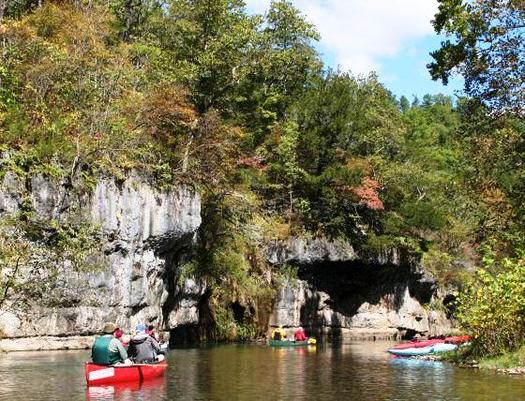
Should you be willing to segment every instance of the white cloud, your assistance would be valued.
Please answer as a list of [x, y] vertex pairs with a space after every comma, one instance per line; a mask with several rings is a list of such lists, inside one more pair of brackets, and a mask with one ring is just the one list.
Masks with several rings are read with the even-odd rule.
[[[301, 10], [308, 20], [315, 24], [321, 35], [321, 50], [328, 56], [334, 59], [336, 65], [340, 65], [343, 70], [349, 69], [354, 73], [367, 73], [372, 70], [381, 71], [381, 59], [394, 56], [409, 46], [410, 42], [432, 34], [433, 30], [430, 22], [437, 11], [437, 0], [293, 0], [294, 5]], [[252, 12], [264, 13], [269, 4], [270, 0], [247, 0], [248, 9]]]

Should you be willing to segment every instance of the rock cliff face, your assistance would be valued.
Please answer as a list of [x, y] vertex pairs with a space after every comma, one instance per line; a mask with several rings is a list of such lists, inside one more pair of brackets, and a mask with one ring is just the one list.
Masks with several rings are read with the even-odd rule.
[[298, 279], [289, 281], [279, 290], [270, 322], [273, 326], [280, 325], [292, 329], [301, 325], [315, 333], [325, 333], [332, 336], [373, 339], [399, 338], [416, 334], [429, 335], [440, 335], [449, 333], [452, 329], [452, 324], [441, 307], [436, 310], [423, 305], [439, 305], [441, 301], [437, 295], [437, 287], [434, 279], [424, 272], [416, 259], [395, 249], [388, 249], [373, 256], [360, 256], [349, 243], [322, 239], [294, 238], [285, 243], [272, 243], [268, 249], [268, 260], [275, 265], [290, 264], [298, 266]]
[[[180, 256], [191, 248], [197, 230], [201, 224], [199, 195], [186, 188], [180, 188], [169, 191], [159, 191], [138, 177], [131, 177], [120, 185], [109, 179], [101, 179], [92, 191], [81, 196], [73, 194], [63, 185], [38, 175], [26, 182], [9, 173], [4, 177], [0, 193], [0, 214], [15, 213], [21, 206], [24, 197], [30, 199], [37, 218], [42, 219], [60, 219], [64, 213], [77, 213], [101, 228], [102, 236], [98, 253], [102, 268], [94, 273], [79, 276], [69, 275], [65, 281], [71, 298], [71, 306], [54, 308], [34, 306], [29, 312], [0, 311], [0, 328], [6, 338], [41, 336], [77, 336], [98, 333], [104, 321], [114, 321], [127, 330], [141, 320], [174, 328], [181, 321], [197, 320], [195, 303], [202, 291], [199, 285], [191, 280], [178, 286], [176, 271]], [[16, 348], [16, 342], [4, 339], [0, 344], [0, 348]]]
[[[112, 320], [127, 331], [138, 322], [148, 322], [171, 332], [176, 342], [200, 340], [211, 322], [208, 301], [210, 293], [205, 283], [191, 278], [181, 279], [179, 267], [194, 254], [197, 231], [201, 225], [200, 195], [184, 187], [162, 192], [138, 176], [131, 176], [121, 184], [109, 179], [100, 179], [93, 189], [80, 194], [64, 184], [37, 175], [24, 180], [8, 172], [0, 184], [0, 216], [16, 213], [29, 200], [37, 219], [62, 219], [69, 215], [78, 216], [100, 227], [101, 238], [95, 253], [101, 268], [93, 273], [80, 274], [64, 273], [63, 283], [68, 299], [62, 305], [54, 307], [33, 305], [28, 312], [0, 310], [0, 330], [4, 337], [0, 342], [1, 349], [47, 349], [85, 347], [91, 344], [91, 336], [99, 332], [104, 322]], [[266, 247], [267, 261], [277, 269], [285, 263], [298, 266], [298, 279], [289, 281], [278, 289], [269, 325], [282, 325], [291, 329], [301, 325], [315, 333], [360, 338], [391, 338], [418, 333], [429, 335], [446, 334], [452, 327], [441, 308], [434, 310], [427, 305], [439, 305], [434, 278], [425, 274], [417, 259], [395, 249], [386, 249], [373, 255], [361, 255], [348, 242], [323, 239], [293, 238], [286, 242], [269, 243]]]

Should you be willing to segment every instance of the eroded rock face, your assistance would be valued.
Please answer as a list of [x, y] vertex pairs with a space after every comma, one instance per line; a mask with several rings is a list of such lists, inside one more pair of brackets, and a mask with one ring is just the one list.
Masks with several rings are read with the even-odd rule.
[[310, 264], [327, 261], [335, 262], [346, 261], [352, 261], [359, 258], [353, 247], [350, 243], [340, 240], [328, 241], [322, 238], [306, 238], [294, 237], [283, 243], [277, 241], [269, 244], [267, 248], [267, 258], [270, 263], [278, 265], [287, 263], [302, 264]]
[[[100, 227], [101, 239], [95, 252], [101, 269], [89, 274], [64, 273], [62, 284], [66, 303], [53, 308], [35, 304], [29, 312], [0, 311], [0, 329], [6, 339], [0, 341], [0, 349], [86, 348], [86, 337], [99, 332], [105, 321], [113, 321], [125, 330], [130, 330], [139, 322], [147, 322], [180, 335], [183, 342], [202, 339], [201, 329], [212, 324], [206, 303], [209, 296], [207, 285], [190, 277], [181, 280], [179, 267], [190, 259], [194, 249], [196, 233], [201, 224], [199, 195], [184, 187], [161, 192], [136, 175], [119, 184], [109, 179], [101, 179], [89, 193], [76, 194], [66, 186], [38, 175], [26, 180], [7, 172], [0, 184], [0, 215], [15, 214], [29, 198], [37, 218], [61, 220], [72, 213]], [[429, 309], [428, 304], [438, 302], [435, 280], [423, 270], [418, 261], [396, 249], [386, 249], [373, 255], [360, 255], [349, 242], [316, 238], [291, 238], [286, 243], [274, 242], [267, 245], [266, 254], [268, 262], [275, 266], [290, 264], [299, 266], [299, 277], [280, 288], [275, 300], [270, 325], [283, 325], [291, 329], [301, 325], [311, 332], [362, 338], [393, 338], [405, 333], [442, 334], [450, 330], [451, 324], [442, 311]], [[264, 311], [266, 323], [269, 311]]]
[[5, 213], [15, 213], [19, 208], [23, 191], [24, 191], [24, 183], [18, 176], [11, 172], [7, 172], [4, 177], [1, 184], [0, 197], [0, 214]]
[[38, 219], [61, 219], [66, 213], [74, 213], [100, 227], [102, 236], [99, 246], [95, 253], [100, 260], [101, 269], [89, 274], [68, 274], [62, 279], [71, 299], [67, 307], [50, 308], [36, 305], [27, 313], [0, 311], [0, 328], [6, 338], [37, 336], [74, 336], [98, 333], [105, 321], [113, 321], [127, 331], [138, 322], [150, 322], [163, 327], [169, 318], [169, 327], [196, 318], [195, 314], [185, 313], [195, 305], [194, 281], [177, 286], [177, 254], [190, 250], [201, 222], [199, 195], [187, 188], [182, 187], [167, 191], [160, 191], [136, 175], [119, 185], [110, 179], [101, 179], [92, 192], [81, 195], [74, 195], [61, 184], [38, 175], [33, 177], [26, 183], [16, 176], [9, 173], [4, 176], [0, 191], [0, 214], [11, 214], [19, 210], [23, 197], [29, 196]]
[[313, 240], [292, 239], [285, 243], [271, 243], [268, 252], [268, 261], [277, 265], [286, 263], [298, 266], [299, 279], [288, 281], [278, 292], [270, 322], [271, 326], [281, 325], [293, 332], [296, 327], [302, 326], [314, 333], [323, 333], [351, 338], [390, 339], [419, 334], [433, 336], [450, 333], [454, 323], [448, 319], [443, 309], [433, 310], [428, 305], [439, 304], [436, 282], [419, 264], [414, 258], [397, 250], [387, 250], [375, 256], [362, 257], [347, 243], [330, 241], [322, 238]]

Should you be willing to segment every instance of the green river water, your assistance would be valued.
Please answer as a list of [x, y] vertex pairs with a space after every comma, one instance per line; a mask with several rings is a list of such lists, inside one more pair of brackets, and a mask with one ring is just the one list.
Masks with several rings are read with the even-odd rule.
[[525, 400], [525, 377], [514, 377], [468, 369], [461, 369], [445, 363], [391, 358], [384, 351], [389, 344], [380, 342], [360, 342], [335, 345], [327, 344], [311, 349], [270, 348], [263, 345], [225, 345], [202, 348], [172, 350], [169, 355], [169, 368], [164, 378], [150, 383], [102, 387], [86, 387], [83, 374], [83, 362], [89, 358], [89, 351], [51, 352], [19, 352], [0, 355], [0, 400], [20, 401], [25, 400], [252, 400], [425, 400]]

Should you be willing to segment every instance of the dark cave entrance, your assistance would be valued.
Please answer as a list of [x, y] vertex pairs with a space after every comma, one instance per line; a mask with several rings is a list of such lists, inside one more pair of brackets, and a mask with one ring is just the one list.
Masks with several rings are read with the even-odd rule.
[[327, 293], [330, 297], [325, 303], [334, 311], [346, 316], [354, 316], [365, 302], [374, 305], [379, 303], [382, 299], [388, 301], [390, 309], [398, 311], [402, 304], [406, 289], [408, 288], [410, 296], [414, 297], [422, 304], [429, 303], [435, 290], [435, 282], [424, 277], [423, 273], [408, 265], [382, 265], [366, 264], [362, 262], [322, 262], [308, 265], [300, 265], [298, 271], [298, 278], [309, 283], [314, 291], [307, 299], [300, 316], [302, 324], [308, 323], [313, 326], [328, 324], [334, 328], [340, 326], [340, 322], [319, 322], [318, 309], [320, 298], [318, 291]]
[[200, 329], [198, 324], [182, 324], [170, 330], [169, 347], [171, 348], [196, 344], [200, 342]]

